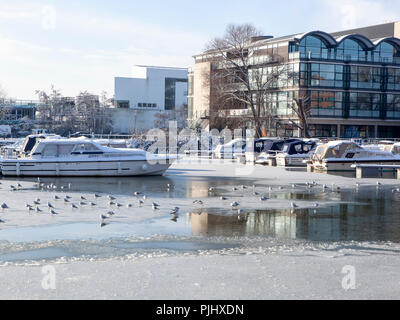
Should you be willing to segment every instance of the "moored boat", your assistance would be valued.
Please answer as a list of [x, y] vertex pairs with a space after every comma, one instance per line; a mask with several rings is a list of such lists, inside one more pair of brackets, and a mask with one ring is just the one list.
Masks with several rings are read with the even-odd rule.
[[283, 147], [281, 152], [276, 155], [276, 162], [277, 166], [290, 167], [290, 166], [299, 167], [303, 167], [307, 165], [304, 162], [304, 160], [310, 160], [317, 146], [316, 140], [310, 139], [311, 140], [292, 141], [294, 142], [285, 143]]
[[400, 165], [400, 156], [394, 152], [396, 150], [394, 145], [389, 147], [392, 151], [383, 151], [376, 149], [364, 148], [351, 141], [334, 141], [318, 146], [314, 153], [311, 160], [307, 161], [307, 163], [314, 171], [355, 171], [355, 168], [351, 168], [353, 164], [375, 164]]
[[22, 153], [19, 157], [12, 159], [3, 159], [1, 165], [1, 171], [4, 176], [94, 176], [98, 177], [115, 176], [131, 176], [162, 175], [169, 167], [174, 159], [168, 156], [154, 155], [140, 149], [123, 149], [107, 147], [101, 145], [90, 139], [84, 137], [67, 139], [58, 137], [35, 140], [37, 141], [28, 154]]

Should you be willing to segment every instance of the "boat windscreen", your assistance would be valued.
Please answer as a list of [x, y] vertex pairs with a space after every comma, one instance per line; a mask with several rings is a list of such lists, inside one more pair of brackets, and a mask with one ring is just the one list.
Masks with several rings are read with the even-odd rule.
[[27, 141], [23, 150], [23, 152], [28, 153], [32, 150], [36, 143], [36, 137], [28, 137], [28, 141]]

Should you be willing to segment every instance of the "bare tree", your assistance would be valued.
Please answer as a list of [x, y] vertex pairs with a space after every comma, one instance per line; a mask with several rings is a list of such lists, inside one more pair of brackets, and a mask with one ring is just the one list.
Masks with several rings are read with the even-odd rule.
[[311, 134], [309, 128], [308, 118], [310, 117], [311, 109], [311, 100], [310, 93], [308, 90], [300, 91], [299, 97], [294, 97], [294, 101], [290, 106], [293, 111], [298, 119], [298, 123], [292, 119], [288, 119], [295, 127], [299, 128], [301, 133], [301, 137], [311, 138]]
[[154, 127], [160, 129], [165, 130], [168, 128], [168, 124], [169, 116], [167, 112], [160, 112], [155, 114]]
[[271, 52], [253, 44], [253, 40], [259, 40], [261, 32], [248, 23], [243, 25], [228, 25], [225, 35], [221, 38], [216, 38], [211, 41], [207, 47], [209, 54], [214, 57], [212, 63], [213, 67], [209, 78], [211, 82], [212, 91], [211, 96], [218, 96], [217, 105], [214, 105], [214, 109], [220, 110], [221, 104], [223, 109], [236, 108], [249, 109], [251, 119], [254, 125], [257, 136], [262, 136], [262, 132], [263, 122], [270, 119], [273, 115], [268, 97], [271, 90], [279, 89], [280, 81], [289, 78], [287, 66], [282, 63], [283, 58]]

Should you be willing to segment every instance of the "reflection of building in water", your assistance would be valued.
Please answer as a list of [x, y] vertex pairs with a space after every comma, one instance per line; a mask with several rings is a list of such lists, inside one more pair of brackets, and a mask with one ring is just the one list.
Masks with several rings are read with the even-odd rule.
[[400, 241], [399, 221], [400, 207], [400, 195], [395, 193], [388, 193], [384, 190], [379, 191], [372, 188], [363, 191], [358, 194], [340, 193], [337, 200], [333, 200], [337, 196], [331, 194], [330, 201], [337, 201], [338, 203], [325, 207], [321, 206], [317, 209], [312, 208], [296, 210], [296, 214], [292, 214], [287, 210], [267, 210], [248, 213], [244, 215], [245, 219], [239, 220], [236, 214], [225, 216], [210, 214], [204, 212], [200, 215], [192, 213], [191, 218], [192, 235], [225, 236], [257, 236], [281, 238], [302, 239], [314, 241], [369, 241]]
[[192, 180], [188, 182], [187, 191], [187, 197], [191, 197], [195, 198], [206, 197], [208, 196], [209, 182], [207, 181], [200, 181]]
[[200, 214], [191, 214], [192, 235], [224, 236], [257, 236], [255, 235], [266, 236], [292, 238], [296, 238], [296, 217], [279, 213], [251, 213], [244, 215], [242, 219], [238, 219], [238, 215], [221, 216], [210, 214], [204, 212]]
[[198, 235], [219, 236], [244, 235], [245, 233], [246, 225], [245, 227], [246, 221], [239, 221], [237, 215], [231, 216], [221, 216], [210, 214], [204, 212], [200, 214], [191, 214], [191, 218], [192, 234], [198, 236]]

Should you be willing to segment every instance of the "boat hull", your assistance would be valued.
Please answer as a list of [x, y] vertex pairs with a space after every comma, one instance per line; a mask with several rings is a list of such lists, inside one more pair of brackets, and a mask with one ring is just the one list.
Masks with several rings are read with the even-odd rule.
[[330, 161], [316, 162], [314, 161], [312, 165], [314, 170], [319, 171], [350, 171], [355, 172], [356, 168], [352, 167], [352, 165], [357, 164], [366, 164], [389, 165], [400, 165], [400, 158], [399, 160], [395, 160], [391, 159], [392, 160], [383, 160], [379, 161], [373, 160], [367, 161], [369, 160], [355, 161]]
[[29, 160], [13, 161], [2, 161], [1, 170], [3, 176], [68, 176], [91, 177], [107, 177], [130, 176], [148, 176], [163, 175], [172, 163], [168, 161], [164, 160], [157, 163], [151, 163], [146, 160], [132, 160], [110, 161], [41, 161]]

